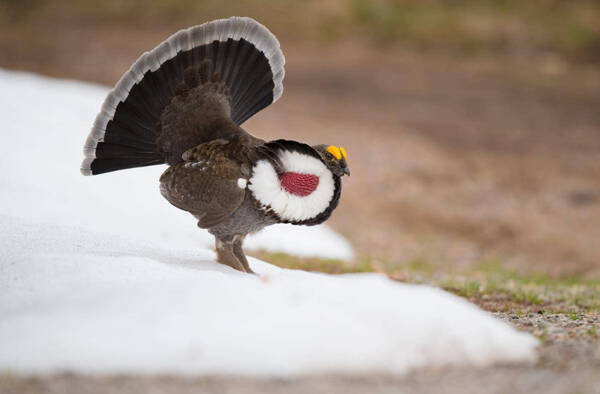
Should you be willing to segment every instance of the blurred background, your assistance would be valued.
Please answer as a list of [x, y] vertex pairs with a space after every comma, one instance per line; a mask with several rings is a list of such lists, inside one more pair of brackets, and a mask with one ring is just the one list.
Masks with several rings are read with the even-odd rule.
[[[357, 252], [356, 267], [367, 265], [399, 275], [408, 267], [435, 272], [453, 272], [492, 265], [518, 272], [597, 278], [600, 274], [600, 11], [599, 1], [539, 0], [421, 0], [247, 0], [232, 2], [217, 0], [107, 0], [100, 2], [89, 0], [0, 0], [0, 67], [113, 85], [143, 51], [149, 50], [179, 29], [230, 15], [251, 16], [267, 26], [278, 37], [287, 60], [284, 94], [280, 101], [250, 119], [243, 127], [261, 138], [287, 138], [345, 146], [353, 175], [345, 180], [342, 202], [329, 224], [353, 242]], [[82, 142], [89, 130], [81, 130]]]

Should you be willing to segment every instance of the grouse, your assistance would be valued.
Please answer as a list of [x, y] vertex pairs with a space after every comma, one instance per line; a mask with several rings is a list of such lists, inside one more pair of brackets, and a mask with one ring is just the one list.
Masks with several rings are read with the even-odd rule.
[[240, 127], [248, 118], [280, 98], [282, 94], [285, 62], [278, 40], [266, 27], [248, 17], [233, 17], [213, 21], [179, 31], [150, 51], [143, 54], [121, 78], [105, 100], [84, 146], [84, 158], [81, 168], [82, 175], [95, 175], [123, 169], [161, 164], [169, 165], [160, 178], [160, 193], [173, 205], [192, 214], [198, 221], [198, 226], [208, 230], [216, 239], [217, 261], [244, 272], [252, 273], [242, 248], [245, 236], [276, 223], [289, 223], [297, 225], [315, 225], [326, 221], [338, 204], [341, 192], [341, 176], [350, 174], [345, 148], [325, 144], [313, 146], [300, 142], [283, 139], [265, 141], [250, 134]]

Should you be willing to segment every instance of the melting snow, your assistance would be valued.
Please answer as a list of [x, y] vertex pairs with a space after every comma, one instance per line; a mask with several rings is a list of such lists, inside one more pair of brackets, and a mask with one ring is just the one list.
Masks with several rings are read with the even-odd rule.
[[[19, 372], [131, 372], [216, 373], [273, 376], [331, 372], [403, 372], [415, 367], [453, 364], [484, 365], [496, 362], [533, 360], [537, 341], [528, 334], [520, 333], [462, 299], [435, 288], [393, 282], [376, 273], [335, 276], [282, 269], [251, 258], [251, 266], [260, 276], [247, 275], [215, 263], [211, 236], [195, 227], [193, 218], [164, 201], [157, 190], [161, 168], [136, 169], [95, 177], [80, 176], [81, 145], [107, 90], [87, 83], [56, 80], [0, 70], [0, 112], [3, 118], [3, 150], [0, 161], [0, 370]], [[301, 254], [343, 258], [352, 257], [351, 247], [342, 237], [325, 227], [310, 228], [285, 226], [273, 227], [249, 241], [250, 246]]]

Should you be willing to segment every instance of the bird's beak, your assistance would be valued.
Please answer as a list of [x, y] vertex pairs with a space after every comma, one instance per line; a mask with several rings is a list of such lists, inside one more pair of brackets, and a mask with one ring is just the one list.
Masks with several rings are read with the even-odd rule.
[[345, 175], [351, 176], [350, 175], [350, 171], [349, 167], [344, 167], [343, 171]]

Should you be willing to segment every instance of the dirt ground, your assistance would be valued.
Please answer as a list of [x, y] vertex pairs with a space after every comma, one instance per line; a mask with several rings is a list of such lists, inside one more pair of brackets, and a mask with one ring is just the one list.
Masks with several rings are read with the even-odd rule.
[[[468, 269], [486, 260], [498, 261], [503, 267], [520, 272], [537, 272], [555, 276], [576, 275], [587, 280], [600, 277], [600, 108], [600, 68], [592, 64], [573, 63], [543, 52], [525, 56], [465, 56], [456, 52], [417, 50], [400, 47], [386, 50], [361, 43], [343, 42], [315, 45], [283, 38], [281, 42], [287, 61], [282, 100], [254, 116], [243, 127], [262, 138], [286, 138], [345, 146], [353, 175], [344, 180], [343, 198], [329, 224], [351, 240], [359, 257], [399, 265], [423, 260], [442, 273]], [[324, 376], [276, 380], [208, 377], [192, 379], [164, 376], [123, 376], [93, 377], [66, 375], [27, 378], [4, 375], [0, 378], [0, 393], [89, 393], [166, 392], [265, 393], [408, 392], [412, 393], [455, 392], [501, 393], [506, 392], [600, 392], [600, 350], [596, 333], [600, 331], [597, 310], [576, 319], [586, 327], [572, 326], [568, 316], [515, 316], [508, 313], [497, 315], [515, 326], [536, 333], [540, 326], [550, 333], [540, 350], [540, 361], [532, 366], [507, 366], [479, 369], [450, 369], [415, 372], [403, 377], [369, 375], [356, 377]], [[66, 16], [59, 21], [40, 20], [36, 28], [20, 24], [0, 26], [0, 67], [38, 72], [52, 76], [88, 80], [112, 86], [143, 50], [150, 49], [173, 31], [173, 24], [96, 26]], [[579, 329], [591, 335], [569, 335]], [[81, 130], [82, 143], [89, 130]]]

